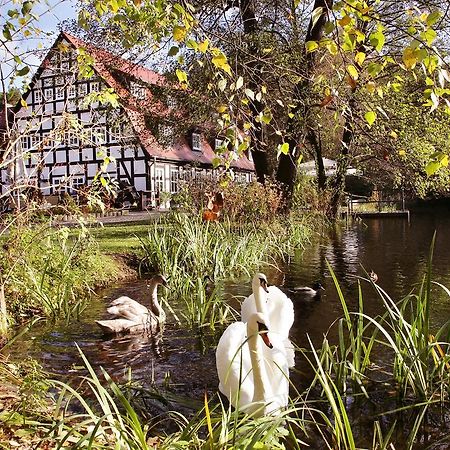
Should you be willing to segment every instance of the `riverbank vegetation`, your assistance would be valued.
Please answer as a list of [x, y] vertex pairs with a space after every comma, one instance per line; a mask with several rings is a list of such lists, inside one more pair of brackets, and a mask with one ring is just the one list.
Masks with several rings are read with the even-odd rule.
[[[185, 448], [302, 448], [355, 449], [359, 448], [396, 449], [439, 448], [439, 443], [447, 442], [450, 434], [444, 425], [450, 392], [450, 359], [444, 339], [449, 333], [448, 323], [437, 331], [430, 326], [431, 275], [429, 271], [416, 289], [397, 303], [368, 278], [359, 283], [370, 283], [387, 310], [382, 316], [371, 317], [364, 312], [364, 299], [359, 288], [359, 310], [352, 312], [340, 289], [338, 280], [334, 278], [342, 306], [342, 314], [324, 335], [322, 343], [314, 345], [310, 340], [310, 348], [297, 348], [297, 363], [292, 374], [310, 373], [302, 383], [291, 386], [291, 399], [288, 409], [276, 417], [265, 417], [255, 420], [229, 408], [213, 391], [189, 407], [185, 400], [174, 397], [170, 392], [170, 386], [143, 387], [133, 382], [119, 385], [104, 371], [96, 372], [81, 352], [86, 371], [79, 387], [56, 380], [50, 381], [29, 368], [21, 373], [17, 365], [0, 361], [2, 374], [8, 374], [8, 382], [16, 388], [6, 411], [0, 415], [2, 439], [13, 439], [24, 448], [32, 442], [36, 449], [51, 446], [58, 448], [122, 448], [135, 450]], [[24, 400], [25, 395], [36, 400], [32, 409]], [[57, 395], [51, 397], [46, 394], [50, 386]], [[450, 296], [450, 290], [437, 285]], [[158, 408], [150, 407], [156, 401]], [[182, 404], [181, 412], [175, 407]]]

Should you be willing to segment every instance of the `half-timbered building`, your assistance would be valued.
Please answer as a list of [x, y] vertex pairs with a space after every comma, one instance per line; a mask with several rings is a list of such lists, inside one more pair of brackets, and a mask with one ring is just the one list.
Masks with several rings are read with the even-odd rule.
[[[158, 206], [165, 193], [177, 193], [180, 181], [197, 177], [213, 177], [219, 169], [213, 169], [214, 147], [221, 145], [221, 140], [211, 134], [207, 136], [203, 127], [194, 127], [183, 134], [173, 135], [173, 129], [157, 119], [179, 107], [170, 95], [155, 99], [154, 89], [167, 86], [167, 81], [163, 76], [89, 44], [62, 31], [34, 76], [20, 106], [15, 112], [16, 141], [13, 153], [8, 154], [11, 164], [5, 164], [1, 172], [2, 194], [12, 185], [35, 186], [45, 195], [54, 195], [63, 193], [76, 194], [81, 187], [91, 184], [99, 173], [121, 186], [127, 186], [142, 198], [144, 205]], [[243, 181], [250, 181], [253, 175], [253, 163], [245, 155], [234, 161], [232, 166], [237, 178]]]

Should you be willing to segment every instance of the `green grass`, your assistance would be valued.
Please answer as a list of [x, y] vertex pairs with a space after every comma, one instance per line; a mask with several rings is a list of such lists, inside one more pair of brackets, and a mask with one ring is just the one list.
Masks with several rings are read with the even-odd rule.
[[129, 223], [125, 224], [116, 224], [106, 225], [102, 227], [90, 228], [90, 232], [92, 236], [99, 245], [100, 251], [106, 253], [135, 253], [139, 251], [141, 247], [140, 240], [144, 238], [148, 235], [149, 225], [148, 223]]

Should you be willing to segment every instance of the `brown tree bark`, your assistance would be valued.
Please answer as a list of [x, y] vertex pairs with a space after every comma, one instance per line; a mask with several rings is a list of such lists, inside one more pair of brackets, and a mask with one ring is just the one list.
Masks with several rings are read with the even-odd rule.
[[[287, 141], [289, 145], [289, 153], [280, 155], [278, 168], [276, 176], [277, 181], [280, 182], [283, 188], [284, 200], [284, 205], [286, 209], [290, 209], [292, 201], [292, 197], [297, 176], [297, 165], [300, 154], [297, 148], [300, 138], [300, 133], [297, 128], [298, 124], [298, 117], [302, 115], [306, 122], [306, 127], [305, 138], [314, 150], [318, 170], [319, 184], [323, 189], [325, 186], [325, 172], [322, 159], [322, 149], [313, 124], [308, 123], [308, 117], [309, 109], [307, 102], [311, 86], [311, 81], [315, 66], [315, 53], [311, 52], [306, 52], [306, 46], [304, 46], [304, 53], [305, 67], [302, 80], [295, 86], [293, 99], [297, 105], [293, 112], [293, 117], [289, 119], [287, 124], [288, 136]], [[332, 8], [334, 0], [315, 0], [313, 9], [322, 8], [321, 13], [316, 22], [311, 18], [305, 39], [305, 44], [309, 41], [318, 41], [322, 38], [325, 24], [327, 20], [329, 10]]]

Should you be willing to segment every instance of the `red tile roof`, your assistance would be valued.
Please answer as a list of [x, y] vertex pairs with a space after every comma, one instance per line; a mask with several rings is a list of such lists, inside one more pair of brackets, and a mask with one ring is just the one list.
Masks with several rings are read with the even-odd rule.
[[[212, 164], [212, 160], [217, 156], [206, 139], [202, 138], [202, 152], [193, 151], [185, 138], [181, 138], [169, 147], [160, 145], [146, 125], [143, 109], [148, 112], [150, 108], [162, 115], [165, 107], [152, 97], [150, 90], [146, 93], [150, 100], [143, 102], [133, 97], [126, 86], [122, 84], [111, 71], [118, 70], [152, 85], [168, 86], [166, 78], [158, 73], [124, 59], [109, 52], [85, 42], [80, 39], [63, 31], [60, 37], [64, 38], [76, 48], [82, 47], [87, 50], [94, 60], [94, 67], [98, 73], [105, 81], [117, 93], [139, 139], [142, 146], [150, 156], [177, 162], [187, 162], [203, 164]], [[243, 170], [254, 171], [254, 165], [247, 157], [243, 156], [232, 163], [232, 167]]]

